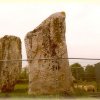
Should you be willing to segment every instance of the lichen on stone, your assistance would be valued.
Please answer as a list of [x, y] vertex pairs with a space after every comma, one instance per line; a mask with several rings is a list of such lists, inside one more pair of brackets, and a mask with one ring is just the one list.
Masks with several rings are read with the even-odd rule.
[[71, 71], [69, 67], [69, 64], [68, 59], [62, 59], [64, 58], [68, 58], [66, 41], [65, 40], [65, 19], [65, 13], [63, 12], [59, 12], [54, 14], [53, 14], [50, 16], [45, 20], [37, 27], [32, 31], [27, 33], [26, 37], [25, 38], [25, 43], [27, 54], [27, 59], [33, 59], [33, 61], [29, 62], [29, 71], [30, 69], [29, 78], [29, 82], [30, 80], [29, 87], [29, 94], [37, 95], [38, 94], [52, 94], [64, 92], [68, 93], [70, 91], [71, 83]]
[[1, 59], [0, 64], [0, 88], [1, 92], [6, 92], [13, 91], [14, 89], [14, 87], [19, 76], [21, 71], [22, 63], [21, 61], [13, 61], [16, 60], [22, 59], [21, 48], [21, 41], [19, 37], [7, 35], [2, 38], [0, 38], [0, 61]]

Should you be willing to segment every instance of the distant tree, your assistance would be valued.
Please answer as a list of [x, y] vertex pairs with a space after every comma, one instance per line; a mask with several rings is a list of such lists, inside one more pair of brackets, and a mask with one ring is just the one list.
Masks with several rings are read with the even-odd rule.
[[95, 76], [95, 67], [92, 65], [87, 65], [85, 69], [85, 79], [88, 81], [94, 81], [96, 77]]
[[97, 63], [94, 65], [95, 69], [96, 78], [99, 82], [100, 80], [100, 63]]
[[23, 67], [20, 75], [20, 79], [28, 79], [28, 69], [29, 68], [25, 67], [24, 68]]
[[84, 80], [84, 68], [80, 65], [82, 64], [76, 63], [75, 63], [70, 66], [71, 68], [72, 74], [77, 81], [79, 80], [80, 81]]
[[97, 84], [97, 90], [100, 91], [100, 62], [98, 63], [97, 63], [94, 65], [95, 69], [96, 80]]

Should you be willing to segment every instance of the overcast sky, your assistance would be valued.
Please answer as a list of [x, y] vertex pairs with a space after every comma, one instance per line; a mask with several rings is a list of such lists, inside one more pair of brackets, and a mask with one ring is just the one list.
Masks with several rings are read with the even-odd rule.
[[[26, 59], [26, 55], [24, 42], [24, 38], [27, 32], [31, 31], [32, 30], [37, 26], [45, 19], [50, 15], [56, 12], [65, 11], [66, 15], [66, 41], [68, 48], [68, 56], [71, 57], [84, 57], [91, 58], [89, 57], [96, 58], [100, 58], [100, 5], [95, 4], [91, 3], [53, 3], [49, 4], [41, 3], [37, 3], [33, 2], [35, 3], [0, 3], [0, 37], [4, 36], [5, 35], [14, 35], [20, 37], [22, 41], [22, 47], [23, 59]], [[86, 61], [80, 61], [81, 64], [95, 63], [96, 62]], [[75, 61], [71, 61], [70, 63], [74, 62]]]

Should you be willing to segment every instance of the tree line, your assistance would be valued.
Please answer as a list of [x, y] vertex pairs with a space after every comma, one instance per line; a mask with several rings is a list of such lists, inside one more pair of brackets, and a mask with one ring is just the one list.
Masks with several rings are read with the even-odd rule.
[[88, 65], [83, 67], [82, 65], [78, 63], [75, 63], [71, 65], [70, 66], [72, 72], [73, 78], [74, 76], [74, 81], [95, 81], [100, 80], [100, 63], [97, 63], [93, 65], [88, 64]]

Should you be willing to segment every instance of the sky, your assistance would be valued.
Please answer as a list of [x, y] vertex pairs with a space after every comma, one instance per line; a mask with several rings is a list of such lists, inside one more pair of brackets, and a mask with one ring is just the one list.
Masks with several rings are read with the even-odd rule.
[[[33, 2], [7, 2], [4, 0], [6, 2], [0, 2], [0, 37], [2, 37], [5, 35], [14, 35], [20, 37], [22, 41], [22, 51], [23, 59], [26, 59], [26, 53], [24, 41], [25, 36], [27, 33], [28, 32], [32, 30], [36, 27], [44, 20], [50, 15], [56, 12], [64, 11], [66, 14], [66, 40], [68, 52], [68, 56], [69, 58], [73, 57], [92, 58], [100, 58], [100, 46], [99, 48], [100, 42], [100, 4], [96, 2], [56, 2], [56, 1], [48, 3], [49, 2], [39, 2], [41, 1], [36, 2], [33, 0]], [[82, 64], [82, 65], [93, 64], [99, 61], [88, 61], [70, 60], [70, 64], [76, 62], [78, 62]], [[27, 65], [26, 64], [26, 62], [24, 62], [23, 66]]]

